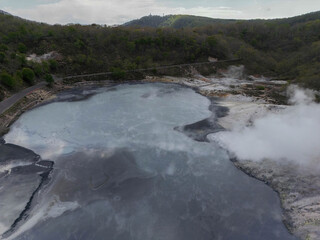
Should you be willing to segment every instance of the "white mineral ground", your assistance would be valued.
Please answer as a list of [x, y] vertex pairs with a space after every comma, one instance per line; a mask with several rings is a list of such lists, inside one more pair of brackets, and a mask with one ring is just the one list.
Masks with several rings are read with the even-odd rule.
[[[160, 79], [161, 81], [178, 83], [196, 88], [204, 95], [218, 98], [219, 105], [228, 107], [229, 111], [227, 116], [220, 118], [217, 122], [228, 131], [209, 135], [209, 141], [217, 141], [230, 151], [230, 155], [236, 159], [234, 164], [248, 174], [266, 183], [279, 193], [284, 213], [284, 221], [289, 230], [301, 239], [316, 240], [320, 238], [320, 150], [318, 146], [320, 141], [320, 105], [313, 103], [311, 95], [316, 93], [306, 90], [302, 90], [295, 87], [289, 87], [292, 96], [291, 101], [291, 106], [273, 104], [264, 95], [256, 97], [248, 96], [242, 90], [249, 85], [280, 86], [288, 83], [284, 81], [271, 81], [265, 78], [243, 77], [241, 67], [232, 67], [221, 77], [208, 77], [198, 76], [192, 79], [168, 77]], [[235, 149], [236, 143], [240, 143], [239, 148], [246, 147], [245, 155]], [[262, 152], [252, 150], [260, 145], [263, 150]], [[262, 155], [263, 151], [267, 150], [269, 154]], [[149, 79], [157, 82], [159, 79]], [[273, 121], [269, 125], [267, 121]], [[244, 142], [248, 139], [252, 141]]]
[[[296, 106], [283, 106], [239, 100], [234, 101], [227, 98], [219, 103], [229, 108], [229, 114], [219, 120], [220, 125], [230, 131], [224, 132], [209, 136], [212, 141], [220, 141], [222, 146], [226, 147], [237, 159], [235, 165], [246, 172], [250, 175], [265, 182], [279, 193], [284, 211], [285, 217], [285, 222], [288, 227], [294, 234], [302, 239], [320, 239], [320, 150], [318, 146], [320, 139], [320, 106], [313, 103], [301, 103]], [[246, 147], [246, 151], [242, 150]]]

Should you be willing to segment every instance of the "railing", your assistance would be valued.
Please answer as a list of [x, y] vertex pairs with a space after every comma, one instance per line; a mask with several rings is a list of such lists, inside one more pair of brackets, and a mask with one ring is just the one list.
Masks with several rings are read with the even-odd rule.
[[[195, 66], [199, 65], [212, 64], [222, 63], [233, 62], [237, 62], [241, 60], [242, 59], [233, 59], [231, 60], [224, 60], [212, 62], [202, 62], [183, 64], [169, 65], [154, 67], [149, 68], [137, 69], [132, 70], [124, 71], [125, 73], [136, 72], [150, 71], [154, 70], [167, 69], [179, 67]], [[99, 73], [85, 74], [80, 75], [68, 76], [63, 78], [63, 80], [73, 79], [75, 78], [90, 77], [108, 75], [110, 75], [114, 72], [103, 72]]]

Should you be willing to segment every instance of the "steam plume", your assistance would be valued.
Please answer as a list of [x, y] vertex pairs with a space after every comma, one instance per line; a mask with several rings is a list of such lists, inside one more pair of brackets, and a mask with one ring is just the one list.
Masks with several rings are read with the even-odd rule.
[[252, 126], [237, 130], [221, 133], [213, 137], [231, 152], [235, 154], [239, 160], [245, 160], [260, 161], [264, 159], [270, 159], [278, 161], [282, 161], [286, 160], [291, 161], [300, 165], [316, 167], [320, 170], [320, 105], [313, 102], [314, 94], [311, 90], [305, 90], [295, 87], [291, 87], [288, 91], [291, 97], [289, 103], [293, 104], [280, 113], [268, 113], [265, 117], [255, 120]]

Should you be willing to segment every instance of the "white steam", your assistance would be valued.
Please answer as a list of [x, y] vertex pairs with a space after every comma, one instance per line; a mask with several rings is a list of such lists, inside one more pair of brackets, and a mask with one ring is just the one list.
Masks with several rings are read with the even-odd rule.
[[315, 98], [315, 92], [309, 89], [301, 89], [294, 85], [291, 85], [288, 89], [288, 93], [290, 97], [289, 102], [290, 104], [295, 105], [307, 105], [313, 103], [313, 102]]
[[230, 132], [223, 132], [213, 136], [214, 139], [220, 141], [223, 146], [236, 155], [239, 160], [245, 160], [260, 161], [264, 159], [270, 159], [278, 161], [288, 160], [300, 165], [315, 167], [320, 170], [320, 105], [313, 102], [314, 93], [309, 90], [303, 90], [295, 87], [288, 90], [291, 94], [290, 103], [295, 104], [278, 113], [270, 113], [262, 118], [255, 120], [252, 126], [246, 127], [239, 130], [234, 130]]

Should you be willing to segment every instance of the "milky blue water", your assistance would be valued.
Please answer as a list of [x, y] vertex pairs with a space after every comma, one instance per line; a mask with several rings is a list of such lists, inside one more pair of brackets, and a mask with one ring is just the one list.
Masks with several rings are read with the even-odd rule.
[[[194, 123], [209, 117], [213, 114], [209, 109], [210, 101], [190, 89], [168, 84], [141, 84], [139, 85], [121, 85], [111, 89], [100, 89], [96, 95], [79, 101], [60, 101], [39, 107], [24, 114], [14, 125], [5, 137], [5, 141], [31, 149], [44, 159], [53, 160], [55, 163], [50, 182], [36, 196], [28, 216], [10, 236], [14, 239], [70, 239], [165, 240], [254, 239], [294, 239], [288, 232], [282, 222], [280, 203], [276, 193], [264, 184], [246, 175], [234, 167], [226, 152], [214, 143], [195, 141], [183, 133], [175, 130], [175, 127]], [[68, 99], [66, 93], [63, 98]]]

